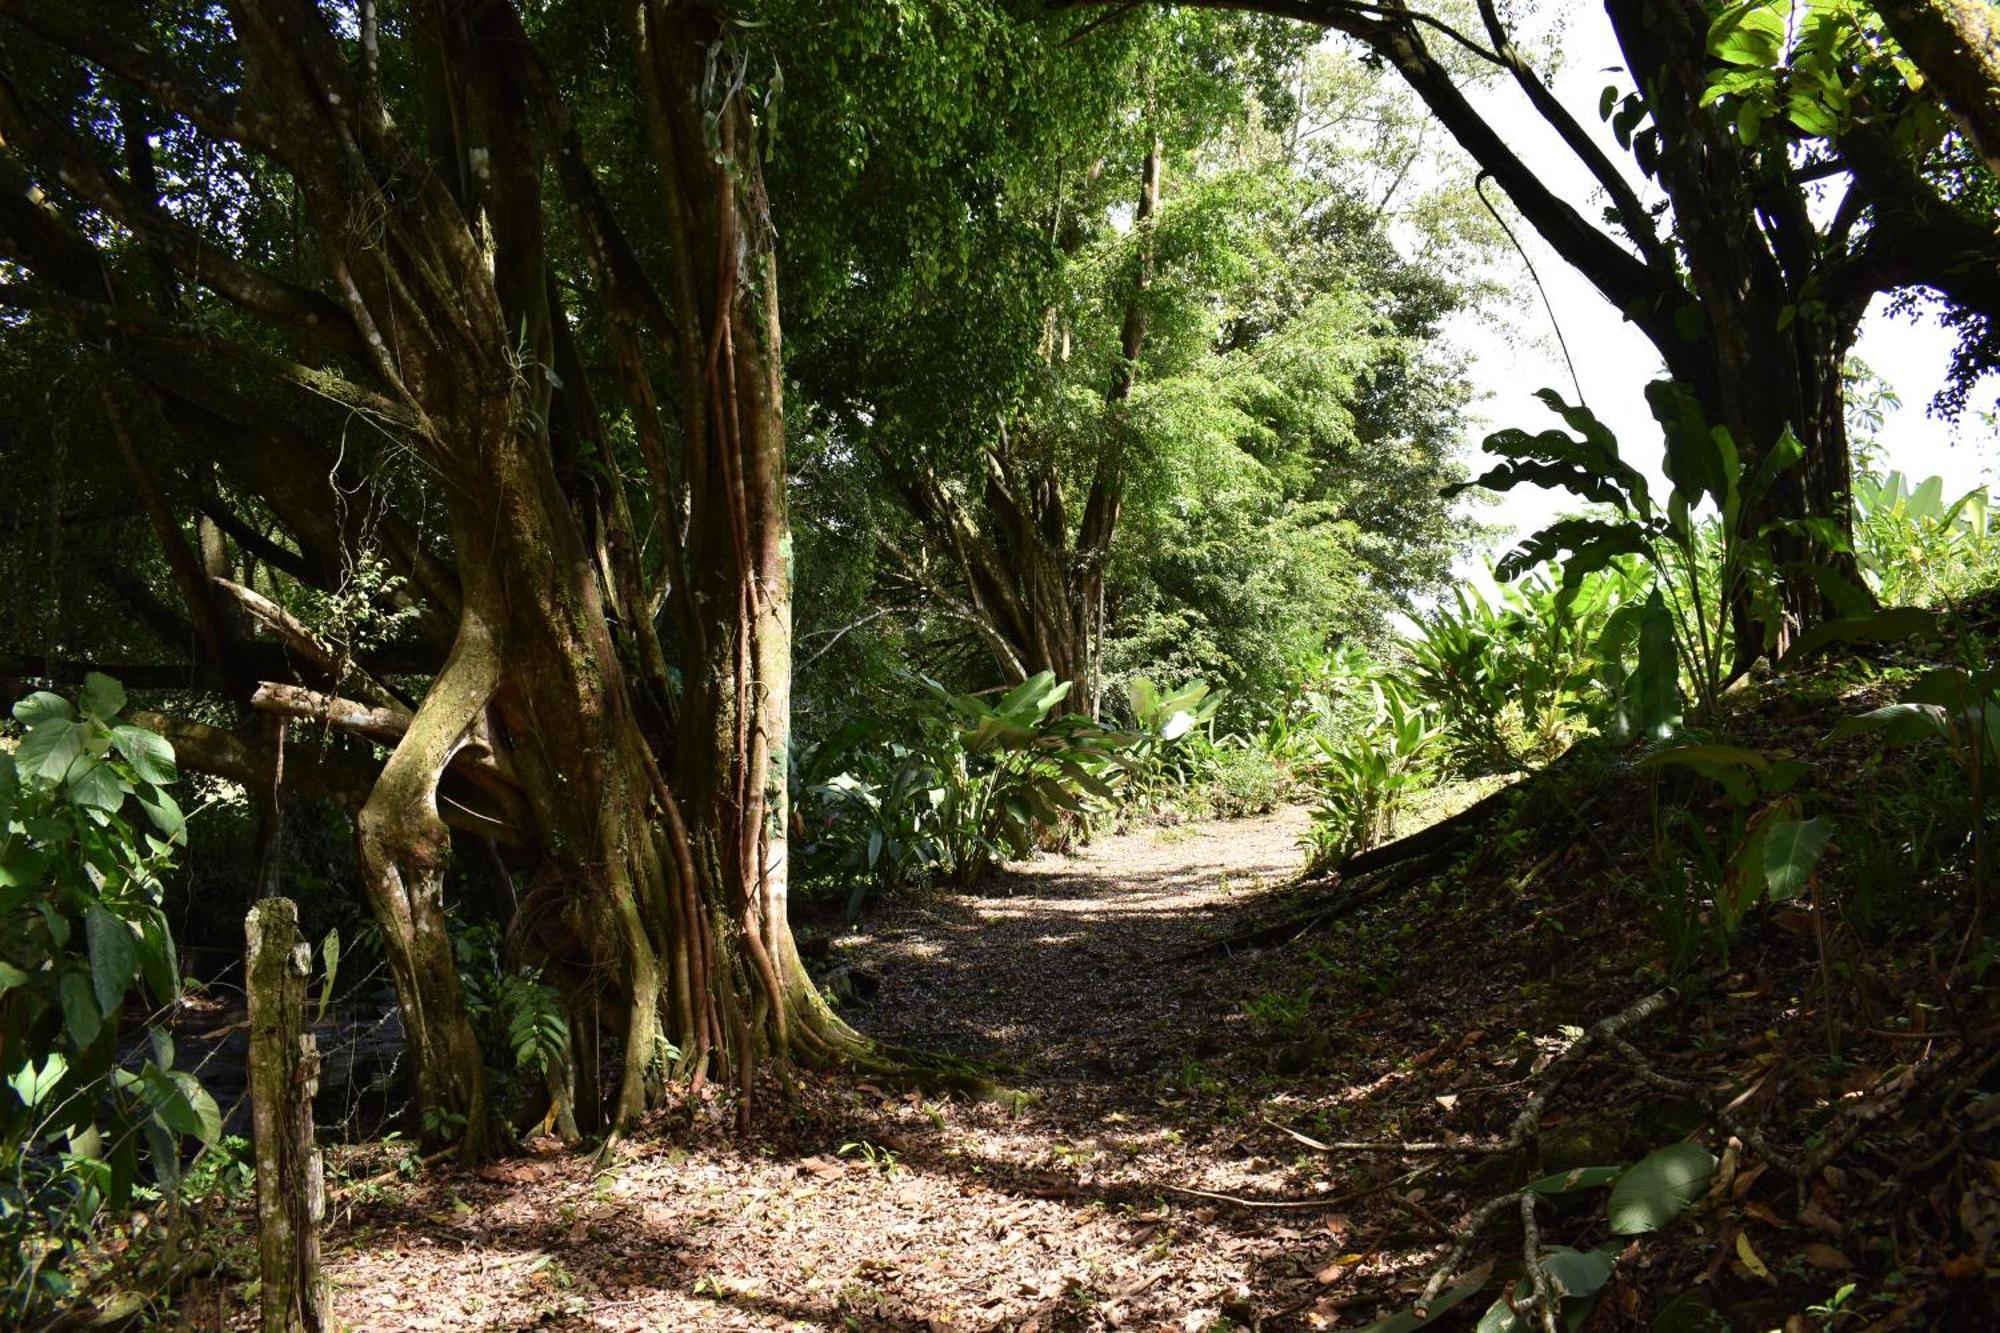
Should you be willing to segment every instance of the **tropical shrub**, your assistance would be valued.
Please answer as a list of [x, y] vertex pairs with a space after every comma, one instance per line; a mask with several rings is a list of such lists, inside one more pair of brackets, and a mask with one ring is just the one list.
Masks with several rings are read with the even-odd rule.
[[1093, 805], [1104, 810], [1114, 803], [1128, 739], [1080, 715], [1055, 715], [1054, 708], [1068, 696], [1069, 686], [1045, 670], [1014, 687], [992, 705], [974, 695], [952, 693], [934, 682], [926, 682], [955, 722], [954, 743], [938, 764], [945, 796], [938, 806], [945, 863], [961, 884], [974, 882], [1006, 855], [1023, 856], [1044, 844], [1058, 844], [1081, 824]]
[[1644, 570], [1622, 559], [1568, 587], [1539, 570], [1501, 587], [1493, 602], [1474, 589], [1460, 589], [1451, 605], [1441, 605], [1422, 618], [1409, 645], [1410, 681], [1440, 712], [1456, 765], [1467, 773], [1511, 772], [1548, 762], [1615, 708], [1616, 667], [1625, 654], [1618, 635], [1631, 622], [1628, 607], [1644, 603]]
[[124, 719], [126, 694], [115, 680], [93, 672], [75, 702], [47, 692], [31, 693], [12, 709], [19, 732], [10, 752], [0, 748], [0, 1078], [0, 1282], [0, 1323], [14, 1323], [70, 1296], [63, 1265], [88, 1238], [101, 1211], [128, 1207], [141, 1185], [141, 1165], [169, 1193], [180, 1178], [184, 1139], [214, 1145], [222, 1131], [219, 1110], [191, 1073], [174, 1067], [173, 1043], [164, 1026], [149, 1027], [147, 1045], [130, 1052], [121, 1038], [127, 1002], [140, 997], [156, 1015], [180, 997], [179, 960], [161, 903], [164, 877], [184, 836], [184, 816], [167, 788], [177, 779], [173, 749], [162, 737]]
[[892, 891], [929, 878], [944, 865], [947, 852], [940, 825], [947, 793], [941, 775], [945, 766], [933, 758], [931, 752], [956, 748], [950, 729], [939, 726], [936, 745], [912, 747], [897, 742], [839, 743], [807, 747], [802, 758], [802, 781], [796, 783], [805, 832], [796, 847], [807, 878], [827, 881], [837, 877], [846, 883], [846, 917], [853, 921], [871, 893]]
[[1404, 799], [1430, 779], [1433, 755], [1445, 728], [1398, 687], [1378, 682], [1371, 687], [1375, 710], [1372, 726], [1365, 733], [1342, 740], [1322, 738], [1325, 762], [1319, 773], [1320, 796], [1306, 840], [1312, 869], [1331, 868], [1394, 835], [1397, 816]]
[[1199, 780], [1212, 777], [1221, 757], [1209, 734], [1224, 694], [1213, 690], [1208, 682], [1197, 679], [1171, 691], [1162, 691], [1148, 676], [1136, 675], [1127, 683], [1127, 702], [1132, 718], [1130, 735], [1119, 756], [1123, 780], [1119, 795], [1123, 804], [1138, 808], [1155, 808], [1188, 789]]
[[1913, 485], [1900, 471], [1885, 474], [1861, 473], [1853, 481], [1855, 553], [1863, 575], [1885, 604], [1939, 606], [2000, 582], [2000, 531], [1996, 531], [1989, 492], [1983, 487], [1971, 489], [1947, 505], [1941, 477], [1932, 476]]
[[1176, 691], [1182, 705], [1154, 718], [1151, 734], [1118, 733], [1081, 716], [1056, 713], [1070, 688], [1044, 671], [1008, 691], [995, 703], [922, 679], [927, 704], [915, 714], [915, 743], [881, 742], [869, 728], [855, 728], [823, 745], [802, 747], [800, 796], [802, 879], [844, 883], [849, 918], [856, 916], [869, 894], [939, 877], [973, 884], [1002, 859], [1060, 843], [1096, 813], [1114, 806], [1129, 770], [1163, 772], [1177, 744], [1193, 733], [1191, 717], [1202, 712], [1206, 686]]
[[[1623, 720], [1632, 733], [1662, 737], [1679, 724], [1678, 708], [1664, 696], [1683, 677], [1699, 716], [1711, 716], [1742, 651], [1775, 652], [1777, 642], [1737, 645], [1733, 608], [1746, 607], [1768, 638], [1784, 620], [1779, 607], [1778, 542], [1785, 536], [1809, 538], [1820, 547], [1845, 545], [1821, 520], [1780, 520], [1752, 530], [1746, 521], [1781, 475], [1804, 458], [1803, 445], [1788, 431], [1772, 444], [1754, 471], [1747, 469], [1728, 430], [1707, 425], [1687, 388], [1671, 381], [1648, 385], [1647, 398], [1667, 437], [1666, 466], [1673, 488], [1665, 504], [1655, 502], [1645, 477], [1621, 459], [1614, 434], [1585, 407], [1569, 405], [1551, 389], [1537, 395], [1576, 432], [1504, 430], [1487, 437], [1484, 449], [1505, 460], [1467, 485], [1503, 491], [1522, 484], [1560, 486], [1611, 513], [1562, 518], [1535, 534], [1500, 561], [1495, 571], [1505, 579], [1562, 557], [1562, 586], [1572, 595], [1586, 577], [1622, 557], [1638, 557], [1655, 570], [1654, 590], [1630, 625], [1640, 652], [1623, 697], [1645, 708]], [[1822, 579], [1825, 593], [1859, 610], [1860, 591]], [[1711, 504], [1718, 520], [1705, 523], [1697, 514]]]
[[1664, 806], [1655, 782], [1653, 874], [1646, 887], [1671, 967], [1687, 966], [1707, 945], [1725, 957], [1748, 914], [1762, 903], [1780, 904], [1801, 896], [1835, 828], [1826, 816], [1806, 817], [1799, 787], [1810, 771], [1802, 761], [1723, 743], [1689, 743], [1662, 749], [1641, 760], [1638, 767], [1657, 775], [1674, 769], [1696, 774], [1720, 786], [1722, 797], [1708, 810]]
[[1271, 812], [1286, 799], [1291, 789], [1291, 779], [1287, 768], [1267, 747], [1252, 743], [1216, 745], [1199, 803], [1209, 814], [1227, 819]]

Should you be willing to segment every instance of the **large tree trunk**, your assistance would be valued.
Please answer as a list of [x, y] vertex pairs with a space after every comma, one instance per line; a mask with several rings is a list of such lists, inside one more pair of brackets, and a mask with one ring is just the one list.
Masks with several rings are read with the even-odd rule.
[[1106, 571], [1122, 508], [1129, 429], [1125, 409], [1137, 380], [1148, 329], [1154, 251], [1147, 231], [1159, 209], [1163, 148], [1156, 135], [1143, 156], [1134, 217], [1141, 241], [1121, 323], [1119, 355], [1105, 390], [1105, 422], [1080, 518], [1072, 528], [1056, 468], [1001, 428], [996, 443], [986, 450], [984, 486], [976, 518], [932, 478], [915, 476], [885, 459], [909, 506], [950, 559], [963, 586], [963, 595], [925, 580], [971, 626], [1005, 679], [1015, 683], [1045, 669], [1070, 686], [1066, 708], [1095, 719], [1102, 708], [1101, 652], [1107, 617]]
[[[362, 875], [403, 1012], [419, 1106], [431, 1135], [462, 1122], [462, 1147], [476, 1156], [493, 1142], [484, 1066], [456, 975], [445, 901], [451, 826], [498, 838], [537, 860], [509, 941], [570, 985], [579, 1106], [628, 1124], [671, 1082], [727, 1069], [745, 1093], [760, 1059], [891, 1067], [825, 1007], [803, 971], [787, 925], [786, 842], [792, 608], [777, 285], [754, 110], [720, 15], [690, 0], [636, 0], [628, 10], [663, 207], [668, 296], [658, 296], [605, 202], [573, 126], [508, 0], [410, 5], [399, 36], [415, 45], [422, 153], [385, 108], [375, 4], [360, 4], [358, 42], [345, 48], [314, 0], [231, 0], [243, 95], [221, 103], [155, 56], [43, 0], [0, 0], [0, 13], [116, 70], [204, 130], [263, 153], [291, 175], [329, 296], [242, 265], [91, 163], [89, 149], [0, 80], [0, 177], [12, 182], [0, 226], [65, 307], [161, 393], [172, 424], [240, 452], [239, 422], [282, 442], [294, 429], [256, 395], [343, 402], [420, 461], [446, 514], [456, 569], [447, 574], [394, 522], [382, 527], [426, 612], [425, 639], [450, 648], [414, 710], [362, 674], [359, 702], [277, 686], [256, 691], [268, 712], [301, 712], [394, 747], [356, 818]], [[34, 186], [14, 147], [31, 142], [38, 172], [76, 178], [181, 273], [328, 360], [311, 369], [243, 342], [221, 359], [166, 320]], [[542, 187], [552, 164], [607, 321], [618, 386], [653, 490], [633, 506], [616, 471], [601, 488], [576, 465], [580, 444], [605, 438], [556, 300]], [[240, 470], [302, 538], [306, 565], [341, 550], [347, 536], [260, 446]], [[337, 690], [312, 632], [258, 593], [234, 590]], [[241, 773], [275, 775], [278, 757], [215, 740]], [[648, 588], [634, 508], [646, 515], [666, 567]], [[678, 627], [679, 696], [654, 627], [661, 604]], [[598, 1027], [617, 1036], [604, 1058], [618, 1078], [616, 1096], [599, 1098]], [[247, 394], [233, 381], [245, 365], [264, 378]], [[649, 377], [664, 362], [673, 383], [657, 395]]]
[[1781, 653], [1796, 632], [1827, 614], [1820, 576], [1831, 567], [1862, 588], [1851, 561], [1836, 552], [1851, 531], [1850, 456], [1845, 421], [1842, 367], [1867, 301], [1864, 295], [1829, 304], [1810, 290], [1816, 235], [1797, 192], [1766, 188], [1770, 164], [1754, 158], [1705, 104], [1707, 11], [1690, 0], [1658, 5], [1646, 0], [1605, 0], [1627, 63], [1670, 150], [1661, 153], [1659, 177], [1674, 207], [1675, 229], [1688, 258], [1689, 282], [1699, 302], [1700, 330], [1657, 342], [1671, 372], [1695, 393], [1709, 425], [1729, 429], [1747, 472], [1753, 471], [1789, 428], [1804, 448], [1804, 460], [1742, 512], [1740, 535], [1752, 539], [1781, 518], [1822, 520], [1844, 539], [1832, 546], [1795, 532], [1775, 539], [1782, 605], [1777, 624], [1758, 623], [1745, 588], [1731, 590], [1738, 667], [1769, 651]]
[[2000, 175], [2000, 11], [1988, 0], [1876, 0], [1873, 6], [1945, 104], [1959, 119], [1972, 142], [1995, 175]]

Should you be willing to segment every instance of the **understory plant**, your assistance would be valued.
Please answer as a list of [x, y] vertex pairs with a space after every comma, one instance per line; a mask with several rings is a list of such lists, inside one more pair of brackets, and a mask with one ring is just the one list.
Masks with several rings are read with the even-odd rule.
[[801, 857], [808, 879], [833, 873], [845, 881], [847, 916], [854, 919], [870, 894], [943, 877], [968, 886], [1001, 860], [1058, 844], [1082, 829], [1090, 817], [1117, 804], [1134, 769], [1160, 783], [1173, 771], [1178, 749], [1212, 713], [1206, 685], [1148, 697], [1150, 722], [1139, 734], [1116, 731], [1081, 716], [1057, 713], [1070, 688], [1045, 670], [992, 701], [920, 679], [925, 696], [912, 743], [879, 740], [872, 728], [856, 728], [818, 746], [802, 747], [800, 766]]
[[1976, 904], [1983, 911], [1986, 876], [1988, 872], [1987, 817], [1995, 773], [2000, 772], [2000, 666], [1989, 665], [1976, 670], [1961, 666], [1938, 667], [1925, 673], [1904, 694], [1900, 701], [1844, 721], [1834, 730], [1836, 735], [1879, 731], [1891, 744], [1936, 744], [1942, 747], [1963, 779], [1972, 832], [1973, 870]]
[[[1785, 620], [1777, 599], [1779, 546], [1785, 538], [1807, 539], [1825, 549], [1845, 549], [1847, 543], [1822, 519], [1789, 519], [1754, 525], [1749, 521], [1780, 476], [1802, 460], [1804, 448], [1788, 429], [1771, 442], [1754, 468], [1747, 467], [1728, 429], [1708, 426], [1688, 389], [1672, 381], [1655, 381], [1646, 389], [1649, 402], [1666, 435], [1665, 468], [1673, 488], [1664, 503], [1656, 502], [1644, 476], [1620, 458], [1615, 436], [1587, 407], [1570, 405], [1551, 389], [1536, 395], [1577, 434], [1553, 428], [1533, 435], [1513, 428], [1488, 436], [1483, 448], [1504, 461], [1451, 494], [1475, 485], [1501, 492], [1526, 483], [1564, 489], [1609, 512], [1562, 518], [1536, 533], [1500, 561], [1495, 571], [1505, 579], [1560, 557], [1563, 589], [1573, 595], [1585, 578], [1622, 557], [1636, 557], [1653, 568], [1655, 586], [1640, 615], [1670, 629], [1670, 638], [1639, 632], [1633, 678], [1659, 680], [1669, 669], [1659, 650], [1670, 646], [1698, 718], [1709, 718], [1741, 658], [1778, 651], [1777, 629]], [[1859, 611], [1859, 590], [1823, 580], [1823, 592]], [[1765, 636], [1764, 643], [1738, 643], [1735, 637], [1749, 626]]]
[[[90, 1239], [101, 1215], [129, 1207], [150, 1181], [170, 1199], [181, 1176], [184, 1141], [216, 1144], [222, 1127], [218, 1107], [193, 1074], [174, 1065], [174, 1045], [161, 1018], [181, 995], [178, 956], [161, 903], [164, 877], [184, 839], [184, 816], [167, 788], [177, 779], [173, 748], [164, 738], [125, 719], [126, 695], [116, 680], [92, 672], [76, 700], [37, 691], [14, 705], [18, 730], [10, 748], [0, 744], [0, 1079], [0, 1322], [15, 1327], [72, 1295], [64, 1264]], [[147, 1040], [134, 1048], [125, 1039], [125, 1014], [134, 999], [149, 1012]]]
[[1444, 726], [1403, 688], [1391, 682], [1376, 682], [1370, 687], [1375, 709], [1369, 728], [1345, 739], [1322, 738], [1324, 761], [1317, 774], [1320, 795], [1307, 836], [1309, 859], [1314, 869], [1331, 868], [1392, 836], [1403, 800], [1429, 780]]
[[1943, 478], [1934, 475], [1914, 484], [1898, 471], [1883, 473], [1863, 472], [1854, 477], [1852, 493], [1855, 517], [1854, 548], [1862, 574], [1885, 604], [1940, 606], [2000, 581], [2000, 537], [1987, 488], [1975, 487], [1946, 504]]
[[1501, 586], [1494, 600], [1471, 588], [1457, 590], [1452, 604], [1440, 605], [1421, 618], [1409, 644], [1410, 680], [1441, 714], [1456, 765], [1466, 773], [1511, 772], [1545, 763], [1604, 718], [1607, 691], [1624, 680], [1604, 670], [1623, 661], [1621, 634], [1631, 608], [1645, 600], [1645, 577], [1631, 560], [1619, 560], [1570, 586], [1538, 569]]
[[[1654, 838], [1649, 886], [1655, 919], [1671, 968], [1686, 967], [1708, 948], [1725, 958], [1748, 914], [1761, 903], [1783, 904], [1801, 896], [1813, 885], [1816, 866], [1836, 829], [1827, 816], [1807, 817], [1800, 788], [1811, 770], [1797, 759], [1730, 744], [1699, 742], [1671, 746], [1648, 755], [1637, 766], [1655, 777], [1651, 789]], [[1694, 774], [1719, 786], [1720, 799], [1704, 810], [1669, 804], [1662, 798], [1660, 777], [1671, 770]]]

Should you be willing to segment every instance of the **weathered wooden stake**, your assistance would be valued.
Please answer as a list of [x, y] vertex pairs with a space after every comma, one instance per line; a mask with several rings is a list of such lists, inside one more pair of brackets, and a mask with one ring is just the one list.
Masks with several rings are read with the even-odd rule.
[[250, 1032], [249, 1075], [255, 1145], [263, 1333], [321, 1333], [330, 1326], [329, 1292], [319, 1273], [319, 1228], [324, 1215], [323, 1165], [314, 1140], [312, 1102], [318, 1086], [319, 1058], [314, 1037], [305, 1030], [304, 1012], [311, 951], [298, 932], [296, 905], [289, 899], [273, 897], [257, 901], [246, 918], [246, 975]]

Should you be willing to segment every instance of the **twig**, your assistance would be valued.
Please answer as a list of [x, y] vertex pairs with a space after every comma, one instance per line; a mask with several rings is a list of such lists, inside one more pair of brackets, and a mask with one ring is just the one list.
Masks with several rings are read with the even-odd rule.
[[1305, 1146], [1321, 1152], [1370, 1152], [1418, 1154], [1451, 1154], [1458, 1153], [1476, 1155], [1501, 1153], [1509, 1150], [1507, 1144], [1477, 1143], [1460, 1144], [1432, 1141], [1406, 1142], [1382, 1141], [1345, 1141], [1323, 1142], [1285, 1126], [1266, 1116], [1264, 1122]]
[[1767, 1161], [1795, 1180], [1804, 1179], [1803, 1168], [1798, 1160], [1776, 1149], [1734, 1113], [1733, 1103], [1721, 1103], [1702, 1084], [1661, 1074], [1637, 1047], [1622, 1037], [1613, 1039], [1613, 1047], [1629, 1061], [1642, 1081], [1661, 1089], [1699, 1099], [1712, 1117], [1725, 1131], [1740, 1140]]
[[1164, 1184], [1164, 1190], [1179, 1194], [1223, 1202], [1242, 1207], [1256, 1209], [1302, 1209], [1323, 1208], [1341, 1205], [1363, 1195], [1356, 1194], [1301, 1200], [1256, 1200], [1228, 1194]]
[[1468, 1255], [1480, 1232], [1491, 1218], [1507, 1207], [1517, 1204], [1529, 1191], [1521, 1191], [1497, 1196], [1480, 1207], [1453, 1239], [1452, 1247], [1444, 1260], [1434, 1271], [1414, 1305], [1413, 1312], [1419, 1320], [1428, 1317], [1430, 1303], [1442, 1292], [1459, 1265]]
[[1533, 1286], [1533, 1302], [1538, 1308], [1545, 1333], [1557, 1333], [1556, 1315], [1557, 1299], [1548, 1273], [1541, 1259], [1541, 1251], [1536, 1212], [1537, 1199], [1532, 1191], [1524, 1191], [1520, 1198], [1520, 1209], [1524, 1232], [1523, 1255], [1524, 1265]]
[[[1541, 1117], [1553, 1093], [1578, 1069], [1585, 1055], [1595, 1048], [1612, 1046], [1625, 1031], [1664, 1010], [1679, 999], [1679, 991], [1669, 986], [1653, 993], [1593, 1025], [1542, 1071], [1541, 1084], [1512, 1122], [1505, 1142], [1492, 1151], [1507, 1152], [1517, 1151], [1538, 1135]], [[1458, 1265], [1464, 1260], [1485, 1224], [1507, 1206], [1530, 1202], [1525, 1212], [1532, 1232], [1532, 1189], [1500, 1195], [1484, 1204], [1456, 1236], [1451, 1251], [1430, 1276], [1414, 1310], [1421, 1319], [1430, 1303], [1444, 1289]], [[1531, 1275], [1536, 1263], [1530, 1260]]]

